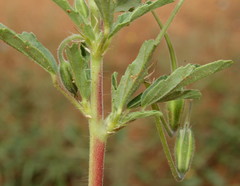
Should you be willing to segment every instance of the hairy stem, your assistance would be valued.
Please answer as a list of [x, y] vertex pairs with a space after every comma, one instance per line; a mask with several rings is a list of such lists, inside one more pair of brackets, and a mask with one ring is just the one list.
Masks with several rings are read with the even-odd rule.
[[104, 162], [105, 154], [106, 140], [107, 139], [102, 136], [99, 136], [99, 132], [97, 128], [96, 130], [96, 125], [101, 125], [98, 123], [90, 122], [90, 143], [89, 162], [89, 181], [88, 186], [101, 186], [103, 185], [104, 169]]
[[103, 119], [103, 85], [102, 81], [103, 77], [102, 68], [102, 56], [97, 55], [93, 55], [91, 59], [91, 104], [92, 116], [95, 120], [99, 121]]
[[106, 141], [106, 133], [103, 124], [103, 87], [102, 78], [103, 80], [102, 71], [102, 56], [97, 54], [95, 56], [94, 53], [91, 57], [91, 117], [93, 117], [89, 120], [90, 142], [89, 165], [89, 186], [102, 186], [103, 184], [104, 168], [104, 161]]

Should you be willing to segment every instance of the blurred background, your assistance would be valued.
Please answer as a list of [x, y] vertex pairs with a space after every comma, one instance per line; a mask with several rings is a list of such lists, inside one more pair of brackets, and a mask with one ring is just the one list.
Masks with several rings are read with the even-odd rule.
[[[189, 186], [240, 186], [240, 88], [239, 84], [240, 76], [240, 0], [187, 0], [169, 30], [178, 58], [180, 65], [191, 63], [203, 64], [220, 59], [231, 59], [237, 62], [231, 68], [205, 79], [193, 86], [202, 90], [203, 96], [200, 101], [195, 101], [191, 121], [196, 139], [196, 150], [192, 168], [182, 183], [176, 183], [173, 179], [165, 157], [152, 119], [148, 119], [134, 122], [128, 127], [109, 139], [106, 157], [105, 180], [105, 186]], [[88, 162], [88, 129], [87, 122], [75, 108], [58, 92], [54, 89], [48, 74], [27, 58], [1, 41], [0, 46], [0, 186], [87, 186]], [[18, 32], [26, 31], [35, 33], [40, 41], [56, 56], [56, 49], [61, 41], [71, 33], [76, 33], [76, 29], [67, 16], [50, 0], [33, 1], [29, 0], [16, 0], [8, 1], [0, 0], [0, 21], [4, 24]], [[105, 58], [104, 75], [105, 103], [106, 115], [109, 111], [110, 76], [114, 70], [122, 74], [125, 70], [127, 65], [134, 60], [142, 42], [147, 39], [154, 38], [159, 30], [151, 14], [148, 14], [121, 31], [113, 41], [112, 45]], [[163, 41], [153, 56], [153, 60], [157, 73], [165, 74], [169, 73], [169, 58], [165, 43]], [[161, 19], [165, 22], [174, 4], [170, 4], [157, 10]], [[173, 144], [170, 140], [170, 145], [173, 150]]]

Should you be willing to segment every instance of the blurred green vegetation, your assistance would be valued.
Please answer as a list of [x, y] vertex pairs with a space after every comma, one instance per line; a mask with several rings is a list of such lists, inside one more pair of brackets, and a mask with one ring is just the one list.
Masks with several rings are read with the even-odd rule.
[[[87, 138], [82, 136], [82, 130], [78, 119], [70, 112], [66, 112], [65, 108], [69, 106], [62, 100], [62, 96], [56, 97], [51, 88], [50, 79], [42, 77], [42, 79], [36, 78], [39, 73], [35, 75], [29, 71], [21, 69], [15, 71], [12, 79], [10, 74], [3, 71], [7, 69], [1, 69], [1, 73], [0, 82], [9, 82], [5, 84], [0, 84], [0, 166], [0, 185], [9, 186], [25, 186], [44, 185], [42, 186], [52, 185], [65, 186], [69, 184], [74, 185], [79, 185], [79, 181], [83, 183], [88, 181], [83, 177], [87, 175], [87, 163], [88, 155], [87, 144], [88, 146]], [[63, 121], [66, 125], [62, 125]]]
[[[5, 83], [0, 83], [0, 184], [4, 186], [64, 186], [87, 185], [88, 155], [88, 144], [87, 125], [76, 110], [58, 93], [51, 86], [50, 78], [44, 76], [42, 72], [33, 72], [24, 68], [15, 69], [13, 74], [4, 67], [0, 71], [0, 81]], [[235, 84], [230, 80], [239, 74], [230, 70], [226, 74], [232, 75], [230, 79], [220, 75], [208, 81], [207, 89], [204, 89], [204, 100], [195, 103], [192, 119], [193, 128], [197, 143], [197, 147], [191, 171], [189, 172], [185, 181], [177, 184], [172, 177], [162, 150], [161, 145], [152, 120], [145, 120], [131, 124], [129, 128], [110, 138], [106, 158], [106, 185], [117, 186], [129, 185], [134, 186], [164, 185], [169, 186], [177, 185], [182, 186], [199, 186], [204, 185], [223, 186], [227, 185], [236, 186], [240, 183], [239, 173], [240, 169], [239, 151], [240, 143], [239, 137], [240, 131], [240, 103], [240, 86], [234, 86], [229, 90], [229, 84]], [[206, 82], [198, 85], [204, 87]]]

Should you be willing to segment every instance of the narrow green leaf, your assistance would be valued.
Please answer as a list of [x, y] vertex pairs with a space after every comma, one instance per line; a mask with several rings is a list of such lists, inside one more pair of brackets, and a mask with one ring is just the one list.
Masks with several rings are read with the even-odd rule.
[[75, 0], [74, 2], [75, 8], [78, 12], [86, 18], [89, 16], [89, 10], [85, 0]]
[[[141, 106], [141, 97], [143, 93], [141, 93], [138, 95], [130, 101], [129, 102], [127, 105], [127, 108], [135, 108]], [[168, 76], [166, 75], [164, 75], [160, 77], [154, 82], [158, 82], [161, 81], [165, 79], [167, 79]]]
[[89, 41], [94, 41], [95, 40], [95, 36], [92, 26], [88, 24], [87, 24], [82, 27], [81, 28], [83, 33], [87, 38]]
[[178, 88], [180, 88], [195, 82], [201, 79], [217, 72], [227, 68], [231, 66], [233, 63], [233, 61], [229, 60], [217, 60], [219, 61], [212, 62], [205, 65], [199, 66], [197, 66], [193, 72], [183, 81], [178, 85]]
[[113, 28], [110, 34], [110, 37], [117, 33], [120, 29], [124, 27], [129, 25], [131, 22], [149, 12], [155, 9], [170, 3], [174, 2], [174, 0], [158, 0], [154, 1], [149, 1], [139, 6], [132, 12], [127, 12], [120, 15], [117, 20], [115, 24], [114, 22]]
[[13, 31], [4, 25], [0, 23], [0, 39], [17, 50], [30, 58], [35, 62], [45, 69], [47, 72], [55, 74], [57, 73], [57, 64], [53, 56], [48, 49], [47, 49], [37, 40], [36, 36], [32, 33], [23, 32], [22, 34], [18, 34]]
[[129, 10], [134, 8], [140, 5], [141, 4], [141, 0], [117, 0], [117, 4], [115, 10], [115, 12], [124, 12], [129, 11]]
[[139, 87], [144, 80], [144, 77], [147, 75], [148, 65], [151, 55], [153, 51], [156, 46], [154, 40], [145, 41], [141, 48], [137, 57], [133, 62], [133, 63], [129, 65], [125, 73], [122, 77], [120, 81], [119, 85], [114, 96], [115, 103], [114, 107], [115, 109], [119, 109], [121, 110], [129, 100], [131, 97]]
[[136, 108], [140, 106], [141, 106], [141, 97], [143, 93], [141, 93], [134, 98], [127, 104], [127, 108], [131, 109], [132, 108]]
[[200, 98], [202, 95], [200, 91], [198, 90], [193, 90], [189, 89], [191, 90], [182, 90], [174, 91], [157, 101], [158, 102], [165, 102], [173, 100], [182, 99], [200, 99]]
[[76, 25], [78, 26], [84, 23], [84, 19], [83, 18], [79, 13], [78, 11], [74, 10], [72, 6], [69, 4], [68, 0], [51, 0], [54, 2], [65, 11]]
[[112, 75], [112, 88], [113, 90], [117, 90], [117, 79], [118, 73], [116, 72], [115, 71]]
[[71, 6], [67, 0], [51, 0], [54, 2], [66, 12], [71, 19], [76, 25], [82, 31], [84, 35], [92, 40], [95, 38], [94, 32], [93, 29], [90, 24], [88, 20], [76, 10]]
[[117, 78], [118, 74], [119, 73], [115, 72], [112, 74], [111, 83], [111, 88], [112, 102], [112, 106], [116, 105], [115, 104], [115, 97], [117, 96], [115, 96], [118, 84], [117, 83]]
[[109, 28], [112, 24], [114, 16], [114, 12], [115, 6], [116, 6], [115, 1], [111, 0], [94, 0], [101, 14], [104, 21], [106, 27], [107, 25]]
[[79, 90], [82, 97], [82, 98], [87, 99], [89, 98], [90, 94], [90, 83], [89, 78], [87, 74], [87, 69], [89, 68], [88, 63], [82, 55], [78, 44], [74, 44], [70, 47], [67, 47], [66, 50], [67, 57], [69, 61], [73, 71], [75, 82]]
[[133, 121], [137, 119], [144, 118], [151, 116], [158, 116], [163, 114], [159, 111], [153, 110], [150, 111], [148, 111], [134, 112], [130, 113], [127, 115], [121, 118], [120, 117], [119, 124], [120, 122], [119, 126], [123, 125], [129, 122]]
[[[156, 81], [150, 86], [144, 92], [141, 99], [141, 104], [142, 106], [146, 106], [158, 101], [171, 94], [175, 95], [174, 94], [173, 91], [178, 91], [185, 86], [197, 81], [205, 77], [224, 69], [232, 65], [234, 61], [228, 60], [221, 60], [214, 62], [201, 66], [193, 65], [189, 64], [184, 67], [181, 67], [177, 69], [165, 80], [160, 82]], [[186, 94], [182, 96], [198, 97], [200, 93], [196, 92], [190, 92]]]
[[184, 67], [180, 67], [174, 71], [171, 75], [169, 75], [167, 79], [159, 81], [156, 81], [147, 88], [144, 92], [142, 96], [141, 103], [142, 106], [145, 106], [150, 105], [156, 102], [162, 98], [167, 95], [172, 91], [187, 77], [192, 73], [196, 66], [189, 64]]
[[[200, 91], [198, 90], [193, 90], [189, 89], [191, 90], [182, 90], [174, 91], [165, 96], [159, 100], [155, 102], [155, 103], [171, 101], [171, 100], [184, 99], [200, 99], [201, 95], [202, 95]], [[143, 93], [141, 93], [134, 98], [127, 104], [127, 108], [136, 108], [141, 106], [141, 98]]]

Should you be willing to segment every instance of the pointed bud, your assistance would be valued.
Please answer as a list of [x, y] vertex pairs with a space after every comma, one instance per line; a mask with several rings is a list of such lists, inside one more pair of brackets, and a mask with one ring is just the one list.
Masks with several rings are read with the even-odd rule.
[[89, 15], [89, 10], [87, 5], [85, 1], [86, 0], [75, 0], [75, 4], [74, 2], [75, 6], [75, 8], [83, 17], [87, 18]]
[[180, 125], [180, 121], [184, 106], [184, 100], [182, 99], [178, 99], [180, 100], [175, 100], [167, 102], [168, 116], [169, 120], [169, 124], [171, 128], [174, 132], [176, 132]]
[[195, 144], [194, 141], [194, 137], [191, 129], [187, 127], [184, 128], [179, 130], [178, 133], [176, 140], [175, 147], [175, 155], [176, 165], [180, 175], [181, 175], [183, 178], [186, 173], [189, 170], [194, 153]]
[[77, 89], [77, 88], [73, 80], [72, 70], [70, 64], [67, 62], [62, 62], [60, 65], [59, 72], [62, 83], [67, 90], [73, 94], [76, 95], [78, 90]]

